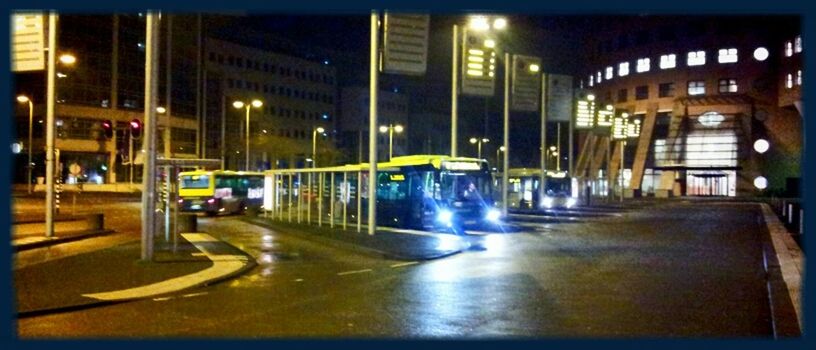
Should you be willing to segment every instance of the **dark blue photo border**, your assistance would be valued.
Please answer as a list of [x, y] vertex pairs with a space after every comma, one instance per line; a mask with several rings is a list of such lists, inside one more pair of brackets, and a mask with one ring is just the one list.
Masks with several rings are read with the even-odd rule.
[[[441, 0], [387, 1], [345, 1], [311, 0], [289, 1], [243, 1], [215, 2], [174, 0], [125, 2], [76, 0], [70, 1], [23, 1], [14, 0], [3, 3], [4, 13], [8, 19], [12, 9], [56, 9], [63, 12], [108, 13], [114, 11], [135, 11], [149, 8], [183, 12], [211, 12], [245, 10], [249, 14], [275, 13], [320, 14], [366, 14], [371, 8], [416, 10], [434, 13], [461, 13], [473, 11], [491, 11], [532, 15], [581, 14], [670, 14], [674, 15], [695, 14], [797, 14], [802, 16], [802, 33], [805, 49], [803, 100], [812, 100], [814, 94], [809, 84], [816, 81], [816, 73], [809, 67], [816, 67], [816, 62], [808, 49], [815, 38], [813, 16], [815, 12], [813, 2], [803, 1], [732, 0], [726, 1], [696, 0], [665, 1], [643, 0], [611, 1], [607, 0], [505, 1], [500, 2], [480, 0], [458, 1]], [[695, 340], [691, 339], [569, 339], [457, 341], [332, 339], [320, 340], [210, 340], [206, 339], [186, 340], [134, 340], [22, 341], [17, 338], [13, 304], [14, 296], [11, 275], [12, 252], [10, 244], [3, 244], [0, 253], [4, 258], [0, 271], [3, 283], [0, 292], [0, 319], [2, 346], [7, 349], [42, 349], [74, 347], [83, 349], [138, 348], [164, 349], [171, 348], [221, 349], [225, 348], [282, 349], [342, 348], [363, 349], [414, 349], [431, 347], [443, 349], [506, 348], [553, 349], [596, 348], [727, 349], [793, 349], [816, 348], [806, 328], [802, 338], [790, 340], [718, 339]], [[816, 183], [810, 179], [814, 174], [814, 146], [808, 136], [816, 135], [815, 124], [803, 116], [804, 135], [803, 142], [801, 191], [805, 203], [816, 197]], [[14, 97], [9, 82], [2, 85], [2, 94], [7, 97], [0, 102], [7, 119], [0, 127], [0, 146], [7, 147], [12, 141], [11, 119]], [[0, 155], [0, 183], [10, 187], [11, 171], [10, 152], [4, 150]], [[0, 202], [0, 226], [10, 227], [11, 195]], [[805, 322], [813, 319], [808, 285], [803, 284], [803, 306]], [[816, 232], [805, 219], [804, 248], [806, 252], [813, 252], [813, 240], [808, 237]], [[11, 82], [11, 70], [3, 70], [2, 81]], [[2, 37], [8, 41], [10, 25], [2, 26]], [[10, 54], [2, 55], [3, 64], [10, 68]], [[810, 281], [811, 269], [806, 267], [804, 281]]]

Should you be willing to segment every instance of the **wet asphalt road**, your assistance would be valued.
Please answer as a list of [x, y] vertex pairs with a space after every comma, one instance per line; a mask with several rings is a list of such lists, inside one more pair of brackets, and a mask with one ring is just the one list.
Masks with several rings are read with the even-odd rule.
[[295, 337], [481, 338], [510, 337], [558, 338], [565, 337], [770, 337], [772, 333], [759, 238], [763, 228], [757, 224], [757, 205], [675, 202], [614, 217], [587, 218], [567, 223], [524, 223], [523, 232], [470, 237], [472, 249], [444, 259], [416, 263], [385, 260], [282, 234], [245, 223], [234, 217], [202, 218], [199, 227], [256, 256], [259, 266], [238, 278], [168, 298], [139, 301], [74, 312], [21, 319], [18, 324], [20, 337], [227, 337], [250, 338]]

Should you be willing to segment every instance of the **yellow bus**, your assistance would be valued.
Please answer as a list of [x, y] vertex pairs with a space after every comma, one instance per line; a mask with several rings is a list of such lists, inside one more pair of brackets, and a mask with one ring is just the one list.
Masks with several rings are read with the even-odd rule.
[[257, 172], [248, 172], [195, 170], [179, 173], [178, 181], [179, 187], [178, 209], [183, 212], [202, 212], [211, 216], [221, 213], [239, 213], [251, 208], [260, 208], [263, 203], [264, 179], [263, 173]]

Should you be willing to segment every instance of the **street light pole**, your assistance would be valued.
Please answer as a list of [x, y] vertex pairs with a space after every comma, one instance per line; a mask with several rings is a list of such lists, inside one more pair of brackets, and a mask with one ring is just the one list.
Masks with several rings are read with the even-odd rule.
[[318, 133], [322, 133], [326, 130], [325, 129], [321, 127], [319, 127], [313, 130], [312, 156], [312, 168], [316, 168], [316, 138]]
[[451, 157], [457, 157], [457, 126], [458, 104], [458, 48], [459, 42], [458, 25], [453, 25], [452, 64], [452, 79], [451, 112]]
[[33, 139], [33, 101], [29, 97], [24, 95], [21, 95], [17, 97], [18, 102], [28, 104], [29, 114], [28, 137], [28, 142], [27, 146], [28, 152], [27, 176], [28, 186], [28, 194], [32, 194], [32, 161]]
[[509, 102], [510, 94], [509, 90], [511, 69], [510, 64], [510, 54], [506, 52], [505, 55], [504, 88], [504, 119], [503, 142], [505, 150], [504, 151], [502, 179], [502, 215], [507, 217], [508, 197], [508, 189], [509, 175], [508, 173], [509, 167]]
[[54, 227], [55, 199], [54, 195], [55, 187], [55, 151], [54, 147], [55, 139], [55, 96], [56, 52], [57, 24], [58, 16], [54, 10], [49, 14], [48, 39], [48, 44], [49, 50], [48, 55], [46, 113], [46, 221], [46, 237], [50, 238], [54, 236]]
[[250, 126], [250, 104], [246, 104], [246, 116], [245, 139], [246, 143], [245, 152], [245, 171], [249, 171], [249, 163], [250, 159], [249, 148]]

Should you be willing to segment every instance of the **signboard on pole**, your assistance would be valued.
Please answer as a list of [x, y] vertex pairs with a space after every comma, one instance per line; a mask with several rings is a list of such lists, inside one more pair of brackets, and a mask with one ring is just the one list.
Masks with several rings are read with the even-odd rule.
[[592, 129], [594, 126], [596, 110], [595, 105], [595, 95], [589, 94], [582, 97], [579, 97], [576, 102], [574, 129]]
[[625, 140], [628, 136], [628, 113], [624, 113], [614, 116], [614, 121], [612, 127], [612, 139], [617, 140]]
[[44, 15], [40, 13], [31, 12], [29, 13], [17, 13], [12, 16], [13, 25], [12, 28], [12, 47], [11, 64], [13, 72], [30, 71], [41, 70], [45, 69], [45, 56]]
[[539, 110], [539, 105], [541, 82], [540, 84], [541, 74], [541, 59], [537, 57], [521, 55], [513, 55], [512, 62], [512, 72], [511, 109], [519, 111], [535, 112]]
[[489, 97], [494, 95], [496, 54], [495, 49], [496, 45], [496, 41], [485, 34], [473, 32], [465, 29], [463, 34], [462, 57], [462, 61], [461, 65], [462, 69], [462, 87], [461, 94], [468, 95]]
[[384, 35], [382, 70], [385, 73], [417, 75], [425, 74], [427, 66], [428, 39], [430, 16], [418, 14], [397, 14], [386, 12], [384, 22]]
[[568, 75], [554, 74], [547, 73], [548, 78], [546, 88], [547, 104], [547, 120], [554, 122], [568, 122], [572, 114], [573, 104], [573, 77]]
[[613, 124], [613, 118], [615, 114], [613, 105], [607, 105], [603, 108], [597, 110], [596, 115], [595, 129], [595, 133], [599, 134], [608, 135]]

